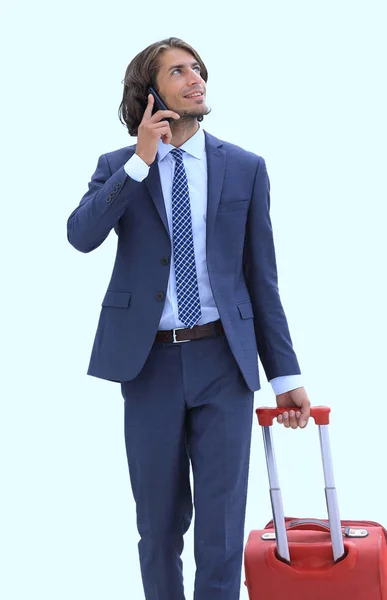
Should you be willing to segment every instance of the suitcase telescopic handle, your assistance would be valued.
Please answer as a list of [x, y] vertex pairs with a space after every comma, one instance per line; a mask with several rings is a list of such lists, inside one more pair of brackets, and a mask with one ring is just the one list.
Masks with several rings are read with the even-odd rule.
[[[283, 408], [269, 408], [263, 407], [256, 410], [258, 421], [262, 428], [270, 489], [270, 494], [276, 538], [278, 552], [282, 559], [290, 563], [290, 556], [281, 494], [274, 451], [272, 432], [273, 419], [283, 412], [296, 409], [295, 407]], [[311, 407], [311, 416], [315, 421], [319, 428], [320, 443], [325, 484], [325, 492], [332, 544], [334, 561], [338, 560], [344, 556], [344, 546], [334, 478], [328, 428], [330, 408], [325, 406]]]

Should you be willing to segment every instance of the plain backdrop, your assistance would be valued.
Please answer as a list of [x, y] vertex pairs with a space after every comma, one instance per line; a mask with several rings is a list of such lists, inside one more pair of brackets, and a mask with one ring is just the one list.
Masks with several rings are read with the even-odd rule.
[[[125, 70], [131, 59], [147, 45], [169, 36], [181, 37], [197, 49], [210, 71], [206, 97], [213, 111], [203, 122], [204, 130], [265, 157], [271, 184], [272, 218], [275, 236], [281, 296], [311, 402], [331, 406], [331, 443], [342, 518], [387, 521], [385, 484], [386, 438], [386, 198], [386, 7], [384, 2], [331, 1], [171, 2], [47, 2], [3, 2], [1, 12], [1, 167], [1, 283], [1, 536], [0, 596], [5, 600], [119, 600], [144, 598], [138, 559], [138, 535], [124, 447], [123, 406], [119, 385], [85, 375], [103, 296], [109, 281], [116, 248], [116, 236], [113, 231], [103, 245], [90, 254], [80, 254], [66, 242], [66, 221], [84, 194], [101, 154], [135, 143], [117, 117]], [[317, 428], [311, 420], [308, 430], [293, 432], [275, 425], [274, 434], [286, 515], [295, 517], [326, 517]], [[260, 429], [254, 416], [246, 531], [262, 528], [271, 517], [266, 468]], [[192, 598], [195, 569], [192, 526], [186, 536], [183, 557], [187, 600]], [[260, 365], [262, 388], [255, 396], [255, 406], [274, 405], [275, 397]], [[248, 598], [242, 575], [242, 598]]]

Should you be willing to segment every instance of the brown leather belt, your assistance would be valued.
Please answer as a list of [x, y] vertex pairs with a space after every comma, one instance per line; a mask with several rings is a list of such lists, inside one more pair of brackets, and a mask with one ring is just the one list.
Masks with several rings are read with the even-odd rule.
[[203, 325], [197, 325], [192, 328], [178, 328], [170, 330], [159, 330], [156, 335], [155, 340], [157, 342], [171, 342], [176, 343], [196, 340], [201, 338], [222, 335], [224, 334], [224, 330], [220, 320], [208, 323]]

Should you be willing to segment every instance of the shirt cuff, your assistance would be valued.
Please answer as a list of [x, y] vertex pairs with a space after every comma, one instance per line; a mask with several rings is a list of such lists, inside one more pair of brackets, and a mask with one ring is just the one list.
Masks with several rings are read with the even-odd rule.
[[270, 381], [275, 395], [278, 395], [300, 387], [302, 387], [302, 377], [301, 373], [296, 375], [290, 375], [277, 377], [271, 380]]
[[124, 168], [125, 172], [134, 180], [140, 182], [144, 180], [148, 176], [149, 172], [149, 167], [136, 153], [125, 163]]

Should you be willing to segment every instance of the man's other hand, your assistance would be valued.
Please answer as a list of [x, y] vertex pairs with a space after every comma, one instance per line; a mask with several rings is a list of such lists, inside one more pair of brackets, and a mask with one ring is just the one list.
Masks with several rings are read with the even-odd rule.
[[276, 396], [277, 406], [282, 408], [284, 407], [288, 408], [294, 407], [294, 410], [291, 410], [280, 415], [277, 418], [278, 423], [282, 424], [287, 428], [297, 429], [298, 427], [303, 428], [307, 426], [310, 415], [310, 409], [311, 403], [303, 386]]

